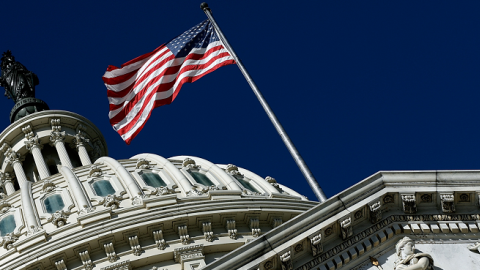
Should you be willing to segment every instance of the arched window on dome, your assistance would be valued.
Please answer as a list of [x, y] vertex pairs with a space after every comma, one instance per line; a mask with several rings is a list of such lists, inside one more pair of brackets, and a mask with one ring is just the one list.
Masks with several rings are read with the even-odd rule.
[[242, 175], [234, 175], [233, 177], [239, 182], [241, 186], [242, 186], [246, 189], [252, 192], [260, 194], [264, 193], [260, 188], [256, 187], [256, 184], [251, 180], [246, 178]]
[[92, 164], [88, 173], [87, 181], [82, 182], [86, 192], [92, 203], [94, 207], [103, 207], [107, 208], [116, 209], [120, 207], [124, 199], [123, 195], [127, 193], [124, 187], [119, 180], [115, 174], [108, 173], [108, 166], [101, 164]]
[[189, 170], [188, 172], [196, 182], [205, 186], [210, 186], [215, 185], [206, 175], [198, 171]]
[[136, 169], [131, 173], [137, 181], [143, 191], [150, 195], [163, 195], [172, 194], [176, 193], [175, 190], [178, 186], [177, 185], [167, 172], [164, 171], [164, 168], [161, 168], [154, 164], [151, 164], [150, 161], [143, 158], [137, 159]]
[[92, 186], [94, 190], [96, 195], [102, 197], [106, 197], [104, 196], [115, 194], [116, 191], [108, 180], [98, 180], [93, 183]]
[[50, 214], [52, 214], [56, 212], [57, 211], [62, 210], [65, 206], [61, 195], [59, 194], [54, 194], [44, 199], [44, 203], [46, 212]]
[[17, 226], [16, 224], [14, 215], [7, 215], [0, 220], [0, 236], [5, 236], [6, 234], [11, 233], [14, 231]]
[[41, 196], [35, 199], [35, 205], [38, 213], [41, 220], [42, 226], [49, 222], [49, 219], [51, 219], [53, 214], [62, 210], [66, 213], [70, 213], [70, 212], [75, 206], [75, 205], [67, 189], [57, 186], [54, 180], [46, 179], [48, 180], [43, 180], [43, 184], [41, 187]]

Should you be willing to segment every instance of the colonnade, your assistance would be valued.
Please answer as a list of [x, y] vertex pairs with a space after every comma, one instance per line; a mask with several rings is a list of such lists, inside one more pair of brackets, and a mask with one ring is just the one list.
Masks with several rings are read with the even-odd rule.
[[[25, 135], [24, 145], [32, 155], [41, 181], [42, 180], [50, 176], [50, 172], [42, 154], [43, 145], [40, 144], [38, 136], [34, 132], [31, 126], [28, 124], [21, 129]], [[73, 169], [73, 167], [65, 145], [65, 139], [66, 135], [65, 131], [61, 131], [61, 124], [60, 119], [50, 119], [51, 132], [49, 137], [50, 145], [55, 147], [62, 166]], [[20, 187], [28, 180], [22, 166], [22, 162], [25, 157], [16, 152], [9, 144], [3, 143], [0, 148], [0, 151], [5, 155], [5, 162], [13, 168], [16, 179]], [[80, 124], [77, 128], [76, 132], [73, 136], [72, 142], [76, 149], [83, 167], [84, 166], [92, 164], [84, 144], [90, 141], [85, 133], [86, 127]], [[6, 193], [9, 195], [15, 192], [13, 182], [11, 175], [4, 173], [0, 176], [0, 180], [4, 187]]]

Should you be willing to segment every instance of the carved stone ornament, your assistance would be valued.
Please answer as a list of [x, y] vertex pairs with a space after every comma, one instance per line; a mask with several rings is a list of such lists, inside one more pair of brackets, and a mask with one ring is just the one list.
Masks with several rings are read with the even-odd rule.
[[101, 170], [98, 166], [94, 164], [94, 165], [91, 166], [89, 172], [89, 178], [101, 177], [103, 174]]
[[37, 135], [34, 136], [30, 137], [31, 138], [26, 138], [25, 144], [26, 148], [28, 151], [32, 151], [33, 149], [33, 148], [37, 147], [41, 149], [44, 147], [40, 143]]
[[361, 210], [359, 210], [355, 212], [354, 216], [355, 220], [358, 220], [363, 217], [363, 211]]
[[208, 191], [208, 189], [205, 189], [201, 187], [194, 186], [191, 190], [186, 193], [187, 196], [198, 196], [207, 195]]
[[14, 163], [23, 161], [25, 158], [26, 157], [22, 156], [15, 151], [6, 143], [4, 143], [0, 149], [4, 154], [5, 158], [5, 162], [10, 165], [13, 166]]
[[47, 193], [53, 191], [56, 187], [52, 180], [46, 179], [48, 180], [44, 180], [43, 183], [42, 189], [41, 193]]
[[115, 263], [105, 267], [103, 267], [99, 270], [131, 270], [132, 268], [129, 260], [128, 260], [120, 262], [116, 263]]
[[178, 186], [174, 185], [171, 189], [169, 186], [159, 187], [155, 188], [155, 190], [151, 192], [151, 195], [156, 195], [158, 196], [170, 194], [175, 194], [175, 188]]
[[327, 237], [333, 234], [333, 227], [331, 226], [325, 229], [325, 237]]
[[43, 230], [43, 227], [41, 226], [30, 225], [30, 227], [28, 229], [27, 236], [33, 235]]
[[263, 266], [265, 268], [263, 269], [269, 270], [274, 269], [274, 263], [270, 260], [266, 262], [265, 262]]
[[59, 142], [63, 142], [65, 139], [65, 135], [66, 137], [65, 131], [52, 131], [50, 135], [50, 145], [55, 146], [56, 143]]
[[415, 241], [407, 237], [405, 237], [396, 244], [396, 251], [397, 259], [394, 264], [394, 270], [428, 270], [433, 269], [434, 264], [433, 259], [429, 254], [425, 253], [415, 253]]
[[479, 241], [474, 244], [467, 247], [469, 250], [473, 252], [480, 253], [480, 241]]
[[403, 194], [401, 195], [403, 207], [404, 212], [408, 214], [412, 214], [416, 212], [417, 210], [415, 198], [415, 195], [413, 194]]
[[459, 200], [461, 202], [470, 202], [470, 198], [469, 194], [465, 193], [461, 194], [460, 193]]
[[421, 196], [421, 200], [422, 202], [426, 202], [427, 203], [432, 202], [432, 195], [430, 194], [424, 194], [422, 195]]
[[196, 165], [196, 163], [193, 159], [189, 158], [185, 158], [187, 159], [183, 160], [182, 166], [188, 170], [189, 169], [198, 169], [202, 166], [199, 165]]
[[99, 202], [104, 205], [103, 206], [107, 208], [111, 208], [113, 210], [119, 208], [121, 200], [124, 199], [120, 196], [117, 196], [113, 194], [110, 194], [106, 196]]
[[453, 193], [449, 193], [451, 194], [440, 194], [441, 203], [442, 207], [442, 211], [445, 213], [450, 213], [455, 212], [454, 197]]
[[70, 147], [74, 148], [78, 148], [80, 146], [85, 146], [85, 144], [89, 142], [89, 140], [83, 132], [78, 132], [74, 135], [73, 136], [72, 142], [70, 146]]
[[13, 248], [13, 243], [14, 243], [19, 239], [13, 233], [9, 233], [4, 236], [1, 237], [0, 244], [4, 249], [8, 250], [12, 248]]
[[310, 243], [313, 255], [314, 256], [315, 256], [323, 252], [323, 246], [321, 242], [322, 238], [322, 236], [320, 232], [319, 234], [315, 235], [314, 236], [310, 238]]
[[394, 197], [392, 196], [394, 195], [388, 194], [384, 196], [383, 201], [386, 204], [393, 203], [394, 201]]
[[9, 211], [11, 207], [10, 203], [7, 201], [3, 199], [0, 199], [0, 213], [3, 214]]
[[150, 161], [149, 161], [144, 158], [140, 158], [140, 160], [139, 158], [136, 164], [136, 169], [149, 169], [151, 168], [150, 163]]
[[353, 232], [352, 221], [350, 217], [347, 218], [341, 221], [339, 221], [339, 225], [340, 225], [342, 239], [344, 240], [353, 235]]
[[225, 171], [229, 174], [233, 176], [234, 175], [243, 175], [238, 171], [238, 167], [232, 164], [228, 164], [225, 169]]
[[59, 210], [54, 213], [48, 218], [48, 222], [50, 222], [57, 227], [60, 227], [66, 224], [67, 220], [68, 217], [70, 213], [62, 210]]
[[275, 178], [268, 176], [265, 178], [265, 182], [266, 181], [272, 185], [274, 187], [280, 192], [284, 194], [290, 195], [288, 194], [290, 193], [285, 192], [280, 186], [277, 182]]
[[79, 212], [80, 215], [82, 215], [93, 212], [95, 209], [95, 207], [88, 207], [87, 205], [83, 205], [83, 207]]
[[184, 247], [174, 249], [174, 258], [175, 262], [179, 262], [183, 264], [185, 261], [189, 261], [198, 259], [202, 259], [204, 258], [203, 251], [204, 246], [205, 245], [201, 244], [199, 245], [195, 245]]
[[282, 270], [291, 270], [293, 269], [293, 265], [291, 255], [291, 251], [287, 251], [279, 256], [281, 262], [282, 268]]
[[370, 220], [372, 223], [376, 223], [380, 221], [382, 219], [381, 204], [379, 199], [379, 201], [369, 204], [370, 214]]

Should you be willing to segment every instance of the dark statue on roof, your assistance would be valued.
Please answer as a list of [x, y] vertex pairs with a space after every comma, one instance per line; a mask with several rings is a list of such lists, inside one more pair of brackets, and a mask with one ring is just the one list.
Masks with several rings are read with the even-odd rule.
[[39, 81], [37, 75], [30, 71], [23, 65], [19, 62], [15, 62], [15, 57], [12, 55], [10, 50], [6, 51], [8, 52], [3, 53], [1, 60], [1, 67], [2, 73], [0, 77], [0, 86], [5, 87], [5, 96], [12, 99], [16, 104], [18, 100], [28, 97], [35, 97], [35, 86], [39, 84]]
[[35, 86], [39, 84], [39, 80], [36, 74], [30, 71], [23, 65], [19, 62], [16, 61], [10, 50], [3, 53], [1, 60], [1, 67], [0, 86], [5, 87], [5, 96], [14, 101], [15, 105], [10, 114], [10, 119], [12, 123], [17, 120], [27, 115], [49, 109], [46, 103], [41, 100], [35, 98]]

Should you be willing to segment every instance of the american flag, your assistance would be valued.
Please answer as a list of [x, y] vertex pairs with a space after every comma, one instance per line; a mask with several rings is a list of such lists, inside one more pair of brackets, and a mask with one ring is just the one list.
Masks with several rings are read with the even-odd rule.
[[207, 19], [151, 52], [140, 56], [124, 64], [120, 68], [110, 65], [103, 77], [107, 90], [110, 107], [109, 117], [111, 125], [128, 145], [141, 130], [150, 116], [153, 109], [163, 105], [169, 104], [175, 99], [184, 83], [193, 82], [205, 75], [223, 66], [236, 63], [225, 48], [215, 31], [211, 22]]

